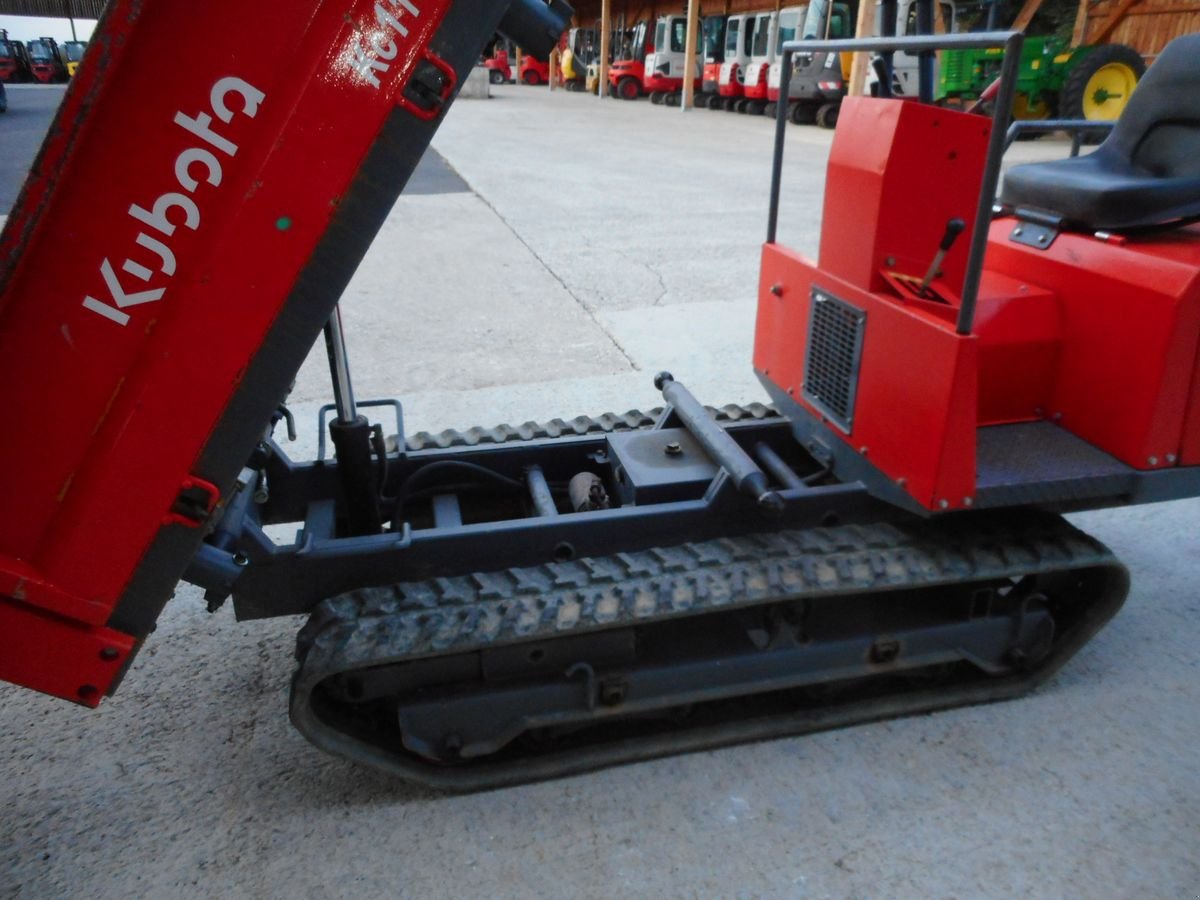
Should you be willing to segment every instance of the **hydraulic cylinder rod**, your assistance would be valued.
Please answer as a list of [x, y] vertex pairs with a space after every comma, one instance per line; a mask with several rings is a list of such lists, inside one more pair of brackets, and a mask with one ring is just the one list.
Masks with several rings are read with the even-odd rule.
[[688, 430], [733, 480], [739, 491], [755, 499], [762, 509], [781, 510], [783, 506], [782, 498], [770, 488], [767, 476], [744, 450], [712, 419], [699, 401], [681, 384], [675, 381], [669, 372], [661, 372], [655, 378], [655, 384]]

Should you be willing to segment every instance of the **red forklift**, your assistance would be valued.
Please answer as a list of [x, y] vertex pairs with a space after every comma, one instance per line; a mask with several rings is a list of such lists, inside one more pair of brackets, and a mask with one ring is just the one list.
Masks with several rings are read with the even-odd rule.
[[6, 30], [0, 29], [0, 82], [13, 83], [19, 83], [33, 80], [33, 75], [27, 48], [20, 41], [10, 40]]
[[[302, 615], [289, 706], [292, 723], [319, 749], [446, 791], [489, 788], [641, 759], [1018, 696], [1045, 681], [1118, 612], [1130, 575], [1109, 549], [1066, 522], [1061, 513], [1200, 496], [1200, 192], [1194, 172], [1200, 97], [1200, 35], [1175, 40], [1149, 70], [1108, 139], [1087, 157], [1013, 167], [996, 195], [1022, 40], [1020, 33], [785, 43], [752, 363], [775, 406], [708, 408], [668, 372], [654, 379], [665, 404], [653, 412], [405, 436], [400, 402], [357, 398], [337, 302], [493, 31], [547, 54], [571, 9], [538, 1], [432, 0], [416, 14], [389, 0], [324, 3], [298, 18], [282, 0], [212, 0], [201, 10], [169, 0], [111, 0], [94, 43], [0, 238], [0, 398], [11, 426], [0, 444], [0, 677], [93, 708], [125, 678], [180, 579], [201, 587], [211, 611], [231, 602], [239, 621]], [[831, 150], [817, 260], [777, 243], [791, 66], [797, 53], [995, 48], [1005, 48], [995, 119], [887, 97], [845, 100]], [[294, 373], [323, 335], [334, 400], [319, 412], [316, 459], [295, 460], [283, 449]]]
[[[721, 109], [731, 110], [738, 99], [743, 96], [743, 84], [746, 67], [750, 61], [753, 41], [755, 14], [730, 15], [727, 24], [723, 61], [718, 71], [716, 90], [719, 99], [710, 99], [708, 108], [715, 110]], [[708, 90], [707, 77], [703, 89]]]
[[515, 46], [498, 35], [489, 52], [486, 53], [483, 65], [488, 71], [489, 81], [493, 85], [513, 83], [513, 72], [510, 61], [511, 57], [510, 50], [515, 52]]
[[38, 39], [27, 42], [27, 47], [32, 75], [36, 81], [44, 84], [64, 82], [68, 80], [68, 72], [56, 40], [50, 37], [43, 37]]
[[609, 67], [609, 94], [627, 100], [633, 100], [645, 95], [646, 60], [655, 50], [655, 32], [654, 23], [649, 21], [639, 21], [630, 29], [628, 46], [621, 48], [617, 58]]
[[523, 52], [518, 70], [518, 80], [525, 85], [534, 86], [548, 84], [550, 79], [550, 68], [547, 60], [539, 59], [528, 52]]

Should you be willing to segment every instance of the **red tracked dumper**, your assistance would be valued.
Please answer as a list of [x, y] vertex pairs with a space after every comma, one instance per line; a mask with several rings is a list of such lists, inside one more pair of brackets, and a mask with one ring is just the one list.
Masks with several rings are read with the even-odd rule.
[[[305, 613], [289, 714], [317, 746], [421, 782], [454, 790], [487, 787], [645, 757], [1016, 695], [1043, 681], [1118, 610], [1127, 589], [1127, 572], [1105, 548], [1061, 520], [1062, 511], [1200, 495], [1200, 236], [1183, 222], [1200, 212], [1200, 191], [1171, 168], [1182, 160], [1173, 130], [1143, 139], [1193, 109], [1198, 37], [1172, 45], [1150, 71], [1110, 139], [1091, 157], [1012, 170], [996, 217], [989, 212], [1001, 147], [987, 119], [887, 99], [846, 101], [831, 155], [820, 258], [813, 262], [773, 242], [783, 138], [781, 117], [770, 240], [764, 247], [754, 365], [777, 405], [708, 409], [663, 372], [663, 410], [385, 441], [378, 411], [403, 435], [400, 404], [355, 400], [335, 303], [483, 45], [497, 28], [533, 53], [549, 50], [570, 13], [559, 6], [465, 2], [317, 3], [313, 15], [291, 19], [282, 6], [215, 0], [201, 16], [162, 0], [144, 0], [134, 28], [126, 0], [115, 0], [93, 48], [110, 56], [81, 70], [0, 242], [0, 383], [12, 429], [0, 448], [0, 626], [6, 638], [0, 677], [93, 707], [115, 689], [181, 577], [204, 588], [212, 609], [229, 599], [242, 620]], [[324, 332], [336, 399], [322, 414], [319, 458], [295, 462], [273, 438], [294, 372]], [[195, 39], [194, 56], [169, 85], [146, 76], [179, 59], [179, 33]], [[1154, 163], [1160, 173], [1126, 194], [1132, 164]], [[278, 36], [284, 67], [253, 37], [269, 27]], [[294, 542], [279, 545], [263, 529], [293, 522]], [[205, 52], [215, 34], [235, 43], [220, 60]]]

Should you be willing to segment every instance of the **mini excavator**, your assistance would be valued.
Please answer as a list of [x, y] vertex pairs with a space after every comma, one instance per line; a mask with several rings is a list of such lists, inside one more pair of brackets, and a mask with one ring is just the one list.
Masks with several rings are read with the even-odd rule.
[[[1154, 63], [1109, 137], [1090, 155], [1012, 168], [997, 199], [1005, 119], [883, 97], [846, 99], [831, 149], [819, 257], [814, 261], [775, 242], [792, 58], [809, 52], [911, 51], [930, 61], [936, 47], [1003, 46], [1007, 60], [995, 109], [1011, 109], [1019, 33], [785, 43], [767, 241], [763, 247], [753, 365], [773, 404], [711, 409], [664, 371], [661, 410], [405, 437], [399, 403], [355, 400], [336, 302], [483, 47], [497, 31], [539, 57], [552, 50], [572, 12], [558, 0], [313, 0], [305, 5], [212, 0], [202, 11], [166, 0], [112, 0], [0, 240], [0, 385], [9, 424], [0, 449], [0, 678], [92, 707], [116, 690], [180, 579], [200, 586], [214, 609], [230, 598], [239, 620], [301, 615], [290, 719], [318, 748], [448, 791], [488, 788], [644, 758], [1016, 696], [1043, 682], [1117, 612], [1128, 590], [1128, 572], [1106, 548], [1065, 521], [1062, 513], [1200, 495], [1200, 153], [1200, 35], [1178, 39]], [[275, 440], [295, 372], [323, 333], [335, 398], [322, 412], [317, 459], [293, 461]], [[278, 525], [295, 530], [290, 544], [267, 536]]]

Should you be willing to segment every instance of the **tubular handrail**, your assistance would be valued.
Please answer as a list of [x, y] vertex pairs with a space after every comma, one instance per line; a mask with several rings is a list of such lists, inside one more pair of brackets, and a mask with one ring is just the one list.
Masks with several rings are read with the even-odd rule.
[[793, 58], [796, 53], [869, 51], [873, 52], [926, 51], [949, 49], [1004, 49], [1003, 62], [980, 194], [971, 238], [956, 331], [964, 336], [972, 331], [992, 209], [999, 181], [1000, 170], [1015, 93], [1023, 36], [1019, 31], [824, 40], [798, 40], [784, 43], [779, 97], [777, 107], [767, 241], [775, 244], [781, 186], [782, 165]]

